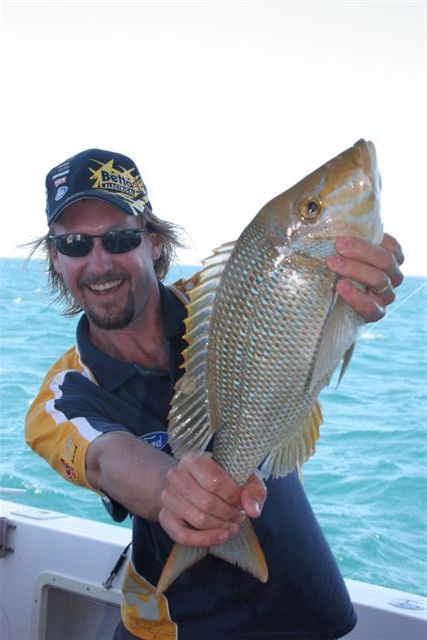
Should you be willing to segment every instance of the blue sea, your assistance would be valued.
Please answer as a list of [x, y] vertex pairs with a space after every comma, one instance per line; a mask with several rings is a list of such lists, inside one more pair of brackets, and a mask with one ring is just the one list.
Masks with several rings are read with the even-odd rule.
[[[315, 512], [345, 577], [401, 589], [427, 596], [426, 579], [427, 531], [426, 508], [426, 381], [426, 278], [408, 277], [398, 291], [398, 298], [384, 320], [363, 329], [350, 366], [338, 389], [335, 381], [320, 395], [325, 418], [316, 453], [303, 469], [305, 487]], [[26, 412], [42, 381], [43, 375], [58, 355], [73, 343], [76, 319], [63, 318], [46, 293], [43, 262], [33, 259], [25, 271], [23, 259], [0, 258], [1, 278], [1, 365], [0, 388], [1, 396], [0, 487], [20, 489], [18, 493], [0, 495], [6, 499], [87, 518], [109, 522], [109, 518], [97, 496], [65, 482], [24, 444], [24, 420]], [[178, 266], [171, 273], [171, 280], [192, 274], [196, 267]]]

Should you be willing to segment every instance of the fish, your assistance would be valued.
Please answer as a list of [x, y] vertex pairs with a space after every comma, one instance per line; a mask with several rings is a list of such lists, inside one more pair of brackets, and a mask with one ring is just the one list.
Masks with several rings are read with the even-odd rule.
[[[383, 236], [380, 208], [381, 184], [374, 143], [361, 139], [266, 204], [246, 227], [236, 241], [226, 243], [215, 250], [192, 280], [185, 325], [184, 373], [176, 384], [168, 418], [168, 438], [173, 454], [179, 459], [188, 451], [204, 451], [213, 438], [212, 458], [242, 487], [256, 469], [264, 478], [283, 476], [300, 467], [314, 452], [323, 418], [318, 398], [320, 391], [329, 383], [336, 368], [342, 362], [341, 377], [348, 365], [363, 320], [336, 292], [337, 276], [327, 269], [326, 258], [336, 253], [334, 244], [337, 236], [353, 236], [379, 244]], [[238, 533], [224, 543], [207, 548], [174, 545], [160, 576], [157, 591], [164, 592], [183, 571], [209, 554], [233, 564], [264, 582], [268, 581], [268, 566], [250, 520], [246, 518]]]

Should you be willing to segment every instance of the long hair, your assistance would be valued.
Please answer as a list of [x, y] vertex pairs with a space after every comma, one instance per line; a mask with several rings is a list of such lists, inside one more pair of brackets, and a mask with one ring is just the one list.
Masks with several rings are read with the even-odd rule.
[[[159, 238], [161, 245], [161, 252], [159, 257], [154, 263], [154, 270], [157, 277], [160, 281], [165, 278], [171, 265], [175, 259], [177, 248], [181, 248], [186, 246], [181, 239], [184, 232], [180, 226], [161, 219], [154, 215], [149, 207], [145, 206], [140, 208], [134, 208], [136, 216], [139, 220], [141, 228], [145, 229], [148, 233], [155, 233]], [[45, 257], [45, 269], [47, 276], [47, 288], [54, 297], [54, 301], [63, 304], [62, 316], [73, 316], [79, 313], [82, 309], [65, 285], [62, 276], [56, 272], [54, 267], [49, 249], [49, 241], [48, 236], [52, 234], [54, 223], [47, 234], [27, 244], [30, 249], [27, 263], [39, 249]]]

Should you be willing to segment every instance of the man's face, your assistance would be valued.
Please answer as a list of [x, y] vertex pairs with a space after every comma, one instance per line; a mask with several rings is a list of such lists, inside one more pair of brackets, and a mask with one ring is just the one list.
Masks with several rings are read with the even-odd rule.
[[[122, 329], [142, 319], [143, 312], [157, 282], [152, 262], [160, 256], [160, 243], [154, 234], [142, 233], [141, 244], [135, 249], [129, 252], [120, 254], [110, 254], [104, 248], [100, 238], [94, 238], [92, 251], [86, 257], [68, 257], [51, 248], [51, 255], [56, 272], [61, 275], [66, 286], [85, 312], [91, 323], [102, 329]], [[112, 205], [97, 199], [85, 199], [68, 206], [53, 225], [52, 234], [85, 233], [91, 235], [101, 235], [111, 230], [139, 228], [139, 218], [128, 215]]]

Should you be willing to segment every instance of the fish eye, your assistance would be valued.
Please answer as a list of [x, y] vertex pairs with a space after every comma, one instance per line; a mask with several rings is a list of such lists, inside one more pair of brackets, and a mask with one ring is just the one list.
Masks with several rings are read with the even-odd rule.
[[305, 220], [310, 221], [315, 221], [320, 215], [322, 211], [322, 202], [318, 199], [314, 197], [309, 197], [302, 200], [299, 204], [298, 208], [300, 217]]

